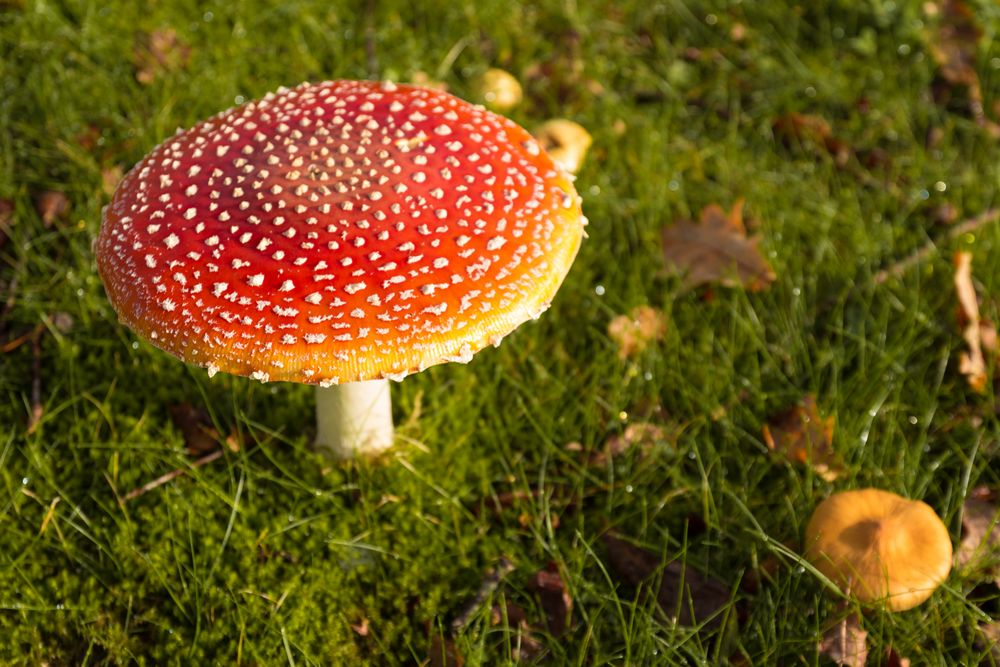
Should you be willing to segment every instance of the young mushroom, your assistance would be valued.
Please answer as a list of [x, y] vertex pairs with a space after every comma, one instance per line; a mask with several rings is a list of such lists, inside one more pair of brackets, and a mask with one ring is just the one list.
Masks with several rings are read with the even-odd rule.
[[864, 603], [885, 603], [893, 612], [909, 609], [925, 601], [948, 576], [952, 561], [952, 544], [946, 527], [931, 507], [921, 501], [907, 499], [892, 493], [876, 489], [864, 489], [833, 494], [817, 506], [807, 526], [805, 535], [806, 557], [817, 569], [856, 599]]
[[575, 258], [586, 222], [570, 178], [522, 127], [440, 91], [389, 83], [336, 81], [288, 88], [222, 113], [166, 140], [126, 174], [105, 211], [96, 246], [98, 269], [120, 319], [149, 342], [187, 362], [264, 381], [275, 380], [317, 384], [317, 444], [342, 457], [381, 451], [393, 442], [388, 382], [445, 361], [464, 361], [546, 309]]

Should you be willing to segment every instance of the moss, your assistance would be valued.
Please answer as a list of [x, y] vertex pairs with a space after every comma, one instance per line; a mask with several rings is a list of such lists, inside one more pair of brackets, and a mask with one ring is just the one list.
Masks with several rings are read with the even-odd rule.
[[[538, 624], [544, 613], [525, 586], [532, 573], [552, 562], [564, 576], [574, 600], [573, 626], [563, 638], [538, 635], [554, 663], [720, 662], [737, 653], [755, 664], [811, 661], [831, 603], [819, 583], [776, 546], [797, 539], [808, 512], [832, 486], [769, 457], [758, 430], [770, 414], [811, 392], [837, 421], [835, 445], [848, 467], [837, 487], [873, 485], [929, 500], [954, 527], [966, 487], [997, 484], [997, 422], [991, 396], [972, 394], [952, 365], [957, 338], [947, 246], [898, 281], [876, 287], [873, 274], [945, 232], [931, 212], [946, 202], [968, 217], [996, 203], [997, 147], [962, 109], [929, 101], [935, 66], [926, 44], [930, 21], [916, 4], [814, 2], [798, 9], [766, 3], [375, 3], [373, 11], [293, 0], [281, 3], [58, 3], [17, 3], [0, 10], [0, 193], [16, 206], [8, 241], [0, 247], [0, 305], [17, 286], [0, 328], [4, 342], [41, 323], [41, 423], [29, 433], [33, 371], [31, 344], [0, 355], [0, 662], [16, 664], [410, 664], [426, 658], [433, 633], [445, 634], [501, 556], [516, 564], [495, 594], [520, 604]], [[551, 310], [466, 366], [435, 367], [393, 388], [397, 423], [406, 443], [382, 462], [334, 465], [311, 452], [312, 392], [306, 388], [203, 375], [139, 341], [117, 324], [96, 274], [89, 248], [106, 201], [101, 170], [128, 167], [170, 132], [244, 99], [305, 79], [394, 76], [425, 70], [461, 94], [490, 65], [522, 77], [528, 99], [511, 115], [530, 127], [552, 115], [568, 115], [590, 129], [596, 143], [577, 181], [591, 225], [579, 257]], [[727, 206], [743, 196], [779, 278], [769, 291], [690, 293], [663, 271], [658, 246], [661, 226], [714, 202]], [[669, 557], [685, 558], [731, 587], [746, 616], [731, 632], [685, 629], [666, 624], [650, 598], [609, 576], [600, 536], [611, 527]], [[873, 652], [890, 645], [916, 663], [978, 662], [973, 629], [981, 617], [961, 594], [975, 582], [957, 578], [914, 614], [868, 617]], [[195, 470], [168, 407], [185, 401], [206, 407], [220, 432], [239, 434], [243, 449]], [[622, 362], [605, 332], [610, 318], [647, 302], [669, 315], [667, 338], [635, 360]], [[137, 33], [167, 28], [191, 49], [190, 62], [139, 85], [131, 60]], [[490, 624], [484, 607], [454, 639], [470, 665], [511, 663], [517, 635]], [[585, 456], [647, 413], [677, 432], [677, 441], [593, 466]], [[786, 113], [816, 114], [859, 156], [841, 167], [825, 150], [775, 137], [773, 121]], [[985, 315], [994, 321], [1000, 276], [995, 227], [951, 244], [972, 250]], [[996, 40], [982, 39], [976, 64], [987, 106], [1000, 99]], [[32, 197], [45, 188], [68, 193], [71, 213], [47, 228], [33, 210]], [[739, 583], [770, 557], [779, 563], [765, 586], [750, 594]], [[178, 467], [188, 472], [126, 503], [125, 494]], [[1000, 26], [997, 8], [978, 2], [975, 16], [989, 36]], [[57, 311], [73, 318], [65, 333], [50, 324]], [[494, 512], [492, 498], [512, 492], [514, 503]], [[872, 166], [859, 159], [876, 149], [890, 158]], [[539, 64], [552, 76], [532, 80]]]

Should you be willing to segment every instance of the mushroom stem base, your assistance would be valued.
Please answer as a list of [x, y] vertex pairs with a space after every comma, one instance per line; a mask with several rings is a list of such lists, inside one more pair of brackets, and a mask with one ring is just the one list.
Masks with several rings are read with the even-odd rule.
[[380, 453], [393, 444], [393, 428], [389, 385], [387, 380], [372, 380], [316, 389], [317, 421], [317, 448], [337, 458], [350, 458], [361, 455], [372, 455]]

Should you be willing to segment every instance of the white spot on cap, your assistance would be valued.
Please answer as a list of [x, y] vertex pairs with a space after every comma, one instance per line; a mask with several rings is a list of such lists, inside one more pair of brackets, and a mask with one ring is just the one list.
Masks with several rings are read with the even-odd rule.
[[264, 281], [264, 274], [255, 274], [247, 278], [247, 282], [249, 286], [257, 287], [262, 285]]
[[172, 233], [164, 239], [164, 243], [168, 248], [172, 249], [178, 245], [180, 241], [176, 234]]

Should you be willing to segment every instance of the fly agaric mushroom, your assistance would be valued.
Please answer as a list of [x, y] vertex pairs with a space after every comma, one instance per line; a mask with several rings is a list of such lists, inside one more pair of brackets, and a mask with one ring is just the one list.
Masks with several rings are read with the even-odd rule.
[[439, 91], [390, 83], [335, 81], [288, 88], [222, 113], [166, 140], [126, 174], [105, 211], [96, 249], [98, 268], [119, 319], [153, 344], [187, 362], [264, 381], [277, 380], [317, 384], [317, 444], [340, 456], [379, 451], [392, 444], [392, 423], [387, 382], [445, 361], [463, 361], [545, 311], [576, 256], [586, 221], [570, 178], [523, 128], [506, 119]]
[[817, 569], [858, 600], [865, 603], [884, 602], [893, 612], [909, 609], [925, 601], [950, 572], [952, 560], [952, 544], [946, 527], [931, 507], [921, 501], [907, 499], [875, 488], [835, 493], [817, 506], [806, 528], [806, 557]]

